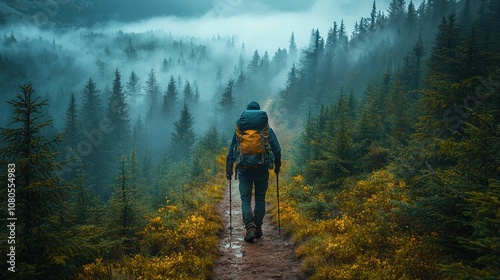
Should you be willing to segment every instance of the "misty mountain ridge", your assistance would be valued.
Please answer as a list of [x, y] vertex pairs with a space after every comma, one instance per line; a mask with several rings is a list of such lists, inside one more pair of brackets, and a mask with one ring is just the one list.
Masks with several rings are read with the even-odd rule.
[[[34, 24], [41, 26], [71, 26], [75, 27], [84, 26], [90, 27], [96, 24], [101, 24], [111, 20], [123, 22], [130, 22], [155, 17], [169, 16], [186, 17], [199, 17], [209, 13], [213, 15], [228, 15], [242, 9], [244, 3], [240, 0], [202, 0], [194, 1], [172, 0], [167, 1], [159, 0], [130, 0], [126, 1], [112, 0], [65, 0], [43, 1], [19, 0], [9, 0], [0, 4], [0, 26], [16, 23]], [[309, 8], [315, 2], [301, 1], [286, 1], [282, 0], [268, 1], [259, 0], [244, 4], [263, 10], [272, 11], [299, 11]]]
[[[19, 22], [4, 28], [4, 43], [0, 48], [2, 72], [3, 101], [13, 98], [16, 86], [30, 80], [35, 84], [40, 93], [54, 100], [52, 109], [64, 107], [69, 100], [69, 92], [80, 93], [88, 78], [94, 78], [105, 98], [111, 84], [112, 74], [115, 69], [120, 69], [124, 82], [133, 71], [144, 83], [152, 69], [157, 74], [162, 91], [166, 90], [168, 80], [172, 76], [178, 81], [179, 91], [186, 81], [195, 82], [199, 88], [201, 99], [206, 102], [217, 102], [226, 83], [231, 80], [237, 80], [240, 75], [261, 80], [249, 70], [252, 59], [273, 68], [272, 75], [267, 75], [266, 82], [252, 88], [261, 88], [260, 93], [253, 90], [250, 96], [240, 96], [237, 100], [240, 107], [253, 98], [263, 99], [276, 94], [283, 88], [287, 72], [294, 63], [298, 65], [309, 48], [315, 46], [300, 46], [294, 58], [291, 53], [289, 37], [293, 30], [285, 31], [270, 30], [269, 34], [282, 38], [279, 49], [248, 49], [238, 35], [226, 35], [208, 34], [204, 37], [197, 37], [189, 34], [190, 30], [200, 28], [201, 24], [195, 25], [173, 18], [136, 22], [129, 25], [122, 23], [109, 23], [91, 28], [79, 27], [58, 28], [57, 17], [68, 16], [75, 12], [64, 12], [69, 6], [79, 4], [82, 14], [104, 3], [88, 1], [72, 2], [60, 0], [52, 7], [42, 7], [43, 3], [38, 1], [11, 1], [1, 5], [5, 13]], [[350, 43], [349, 48], [336, 54], [335, 70], [337, 87], [354, 88], [358, 96], [364, 85], [353, 80], [354, 76], [346, 74], [351, 70], [362, 66], [374, 56], [387, 57], [395, 37], [395, 31], [389, 28], [380, 28], [362, 40], [346, 33], [347, 27], [340, 21], [335, 21], [336, 26], [341, 28], [346, 41]], [[25, 22], [37, 18], [32, 12], [37, 9], [46, 12], [53, 28], [38, 28]], [[376, 78], [386, 67], [385, 62], [369, 66], [373, 70], [361, 74]], [[130, 96], [129, 104], [139, 110], [141, 100]], [[377, 18], [383, 21], [383, 13], [379, 9]], [[228, 1], [236, 7], [240, 1]], [[133, 116], [139, 116], [138, 110], [133, 110]], [[327, 37], [327, 29], [319, 34]], [[106, 15], [106, 9], [101, 7], [102, 15]], [[55, 126], [63, 125], [60, 119]], [[122, 6], [132, 5], [132, 0]], [[200, 8], [200, 14], [208, 11]], [[402, 48], [395, 53], [405, 52]], [[225, 1], [217, 1], [221, 6]], [[411, 40], [416, 40], [415, 34]]]

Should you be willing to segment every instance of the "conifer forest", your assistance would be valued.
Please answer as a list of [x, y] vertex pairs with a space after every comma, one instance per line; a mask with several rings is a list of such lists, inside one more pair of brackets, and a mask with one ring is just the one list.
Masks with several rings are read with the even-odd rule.
[[[211, 6], [244, 7], [244, 0], [199, 1], [198, 6], [180, 1], [125, 1], [83, 1], [79, 0], [9, 1], [0, 4], [0, 219], [0, 252], [2, 257], [0, 279], [216, 279], [213, 273], [219, 254], [218, 242], [222, 233], [228, 229], [217, 208], [228, 186], [224, 163], [237, 119], [250, 101], [260, 102], [281, 144], [283, 163], [279, 179], [279, 197], [276, 193], [276, 175], [271, 170], [267, 197], [268, 213], [283, 239], [291, 240], [304, 279], [500, 279], [500, 0], [398, 0], [338, 1], [364, 15], [349, 21], [341, 16], [328, 18], [327, 29], [304, 22], [308, 33], [285, 28], [266, 30], [276, 38], [281, 38], [276, 47], [254, 33], [251, 42], [236, 34], [215, 33], [200, 37], [190, 25], [180, 33], [183, 17], [209, 18]], [[286, 15], [309, 9], [298, 1], [258, 1], [256, 5], [287, 6]], [[165, 5], [180, 18], [162, 21], [161, 5]]]

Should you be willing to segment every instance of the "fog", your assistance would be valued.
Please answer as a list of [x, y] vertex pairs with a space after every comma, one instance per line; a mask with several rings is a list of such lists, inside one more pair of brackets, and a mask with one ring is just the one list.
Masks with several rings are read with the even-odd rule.
[[[318, 0], [314, 1], [254, 1], [230, 0], [202, 1], [203, 5], [195, 7], [189, 2], [181, 1], [170, 2], [163, 7], [170, 12], [162, 11], [161, 1], [149, 0], [160, 10], [152, 17], [130, 20], [117, 20], [134, 11], [122, 11], [125, 6], [132, 7], [133, 1], [126, 2], [115, 10], [123, 12], [121, 17], [109, 12], [109, 20], [98, 20], [92, 25], [60, 24], [56, 22], [69, 7], [68, 1], [58, 0], [54, 7], [40, 7], [38, 11], [31, 11], [32, 17], [23, 18], [4, 25], [0, 28], [4, 43], [0, 45], [3, 66], [0, 73], [1, 105], [2, 113], [0, 122], [3, 127], [9, 122], [11, 111], [6, 102], [14, 97], [19, 90], [17, 86], [31, 81], [39, 94], [50, 99], [49, 117], [54, 118], [54, 130], [61, 130], [65, 124], [64, 115], [71, 93], [76, 94], [77, 102], [82, 103], [82, 92], [90, 77], [95, 81], [106, 104], [112, 84], [115, 68], [119, 70], [124, 88], [132, 71], [138, 75], [142, 87], [139, 96], [128, 96], [132, 126], [140, 115], [143, 120], [147, 117], [144, 86], [150, 72], [154, 70], [163, 96], [171, 77], [175, 78], [180, 101], [185, 82], [198, 86], [201, 106], [196, 108], [195, 119], [198, 134], [202, 134], [207, 127], [221, 124], [216, 108], [224, 89], [230, 80], [236, 80], [243, 71], [250, 84], [243, 90], [235, 90], [236, 111], [240, 112], [248, 101], [256, 100], [262, 103], [276, 96], [283, 87], [289, 67], [300, 60], [288, 60], [286, 65], [264, 78], [247, 73], [248, 64], [256, 50], [262, 58], [267, 51], [271, 64], [278, 49], [288, 50], [292, 32], [299, 51], [308, 47], [312, 29], [318, 29], [324, 38], [334, 22], [344, 22], [348, 35], [352, 32], [354, 23], [362, 17], [369, 17], [372, 8], [373, 0], [347, 1]], [[173, 128], [174, 115], [161, 124], [162, 138], [168, 138]], [[127, 58], [124, 53], [129, 44], [137, 51], [137, 56], [132, 59]], [[389, 0], [379, 0], [376, 4], [379, 11], [386, 13]], [[167, 69], [162, 65], [165, 60], [169, 63]]]
[[[352, 31], [354, 24], [362, 17], [368, 17], [370, 13], [373, 2], [372, 0], [341, 0], [335, 1], [327, 0], [305, 1], [282, 1], [278, 0], [268, 1], [218, 0], [214, 2], [214, 7], [201, 17], [158, 17], [143, 20], [124, 26], [120, 24], [117, 28], [132, 32], [141, 32], [157, 29], [167, 30], [178, 36], [188, 35], [203, 38], [215, 35], [230, 36], [235, 36], [246, 45], [248, 50], [273, 51], [279, 48], [287, 48], [291, 33], [294, 32], [297, 46], [301, 48], [306, 48], [312, 28], [318, 29], [325, 35], [335, 20], [338, 24], [343, 20], [349, 35]], [[377, 9], [385, 13], [390, 0], [378, 0], [376, 3]], [[418, 7], [421, 1], [412, 1]]]
[[[82, 1], [54, 0], [51, 6], [43, 6], [41, 2], [17, 1], [31, 7], [27, 9], [0, 3], [0, 15], [10, 15], [0, 20], [0, 127], [8, 127], [14, 116], [12, 106], [7, 102], [20, 94], [19, 86], [31, 82], [38, 96], [48, 99], [49, 106], [43, 108], [44, 117], [54, 122], [42, 132], [49, 139], [69, 127], [67, 117], [71, 96], [75, 96], [76, 133], [57, 148], [61, 160], [82, 159], [85, 171], [94, 175], [95, 189], [108, 196], [110, 192], [105, 190], [114, 179], [110, 171], [115, 169], [121, 155], [130, 153], [131, 147], [136, 148], [139, 156], [157, 163], [175, 161], [193, 154], [189, 149], [176, 149], [175, 135], [184, 105], [188, 105], [194, 124], [187, 125], [194, 135], [191, 147], [216, 127], [219, 138], [225, 147], [229, 144], [238, 117], [250, 101], [257, 101], [269, 113], [271, 126], [280, 123], [282, 129], [299, 133], [308, 113], [317, 114], [323, 106], [335, 102], [343, 89], [359, 98], [365, 95], [367, 81], [378, 79], [395, 55], [400, 62], [406, 49], [391, 49], [397, 30], [391, 26], [378, 29], [358, 40], [350, 38], [355, 25], [363, 16], [365, 24], [372, 11], [373, 0], [351, 1], [246, 1], [238, 0], [202, 1], [203, 7], [195, 7], [184, 1], [163, 2], [159, 0], [146, 0], [151, 6], [138, 7], [139, 1], [84, 1], [87, 5], [74, 7]], [[116, 104], [124, 104], [111, 94], [117, 69], [127, 105], [116, 118]], [[328, 31], [343, 22], [347, 34], [335, 35], [326, 52]], [[91, 78], [97, 89], [92, 107], [83, 94]], [[199, 100], [186, 101], [183, 95], [188, 82], [192, 92], [199, 95]], [[287, 77], [295, 69], [295, 87], [287, 93]], [[177, 100], [167, 99], [171, 80], [176, 84]], [[75, 160], [63, 172], [71, 178], [79, 166]], [[376, 2], [377, 12], [386, 13], [389, 0]], [[127, 86], [133, 72], [139, 80], [135, 91]], [[100, 129], [114, 116], [114, 124], [122, 130]], [[406, 37], [406, 48], [414, 43], [416, 33]], [[289, 49], [292, 33], [298, 50]], [[294, 141], [285, 133], [288, 143]], [[150, 16], [138, 17], [139, 13]]]

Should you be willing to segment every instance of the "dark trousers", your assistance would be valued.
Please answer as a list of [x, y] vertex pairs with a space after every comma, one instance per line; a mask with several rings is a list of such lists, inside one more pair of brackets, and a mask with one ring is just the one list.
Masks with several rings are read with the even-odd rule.
[[[244, 224], [247, 229], [254, 226], [261, 226], [266, 212], [265, 197], [268, 187], [268, 180], [269, 174], [266, 168], [265, 174], [252, 174], [252, 172], [243, 172], [239, 173], [239, 188], [242, 206], [242, 215]], [[252, 190], [255, 194], [255, 206], [253, 212], [251, 207], [252, 195]]]

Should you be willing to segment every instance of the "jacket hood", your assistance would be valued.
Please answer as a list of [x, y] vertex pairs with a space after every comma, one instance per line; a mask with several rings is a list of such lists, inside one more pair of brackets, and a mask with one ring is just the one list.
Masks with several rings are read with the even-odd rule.
[[255, 102], [257, 101], [254, 101], [250, 102], [247, 106], [247, 110], [260, 110], [260, 106], [259, 103]]

